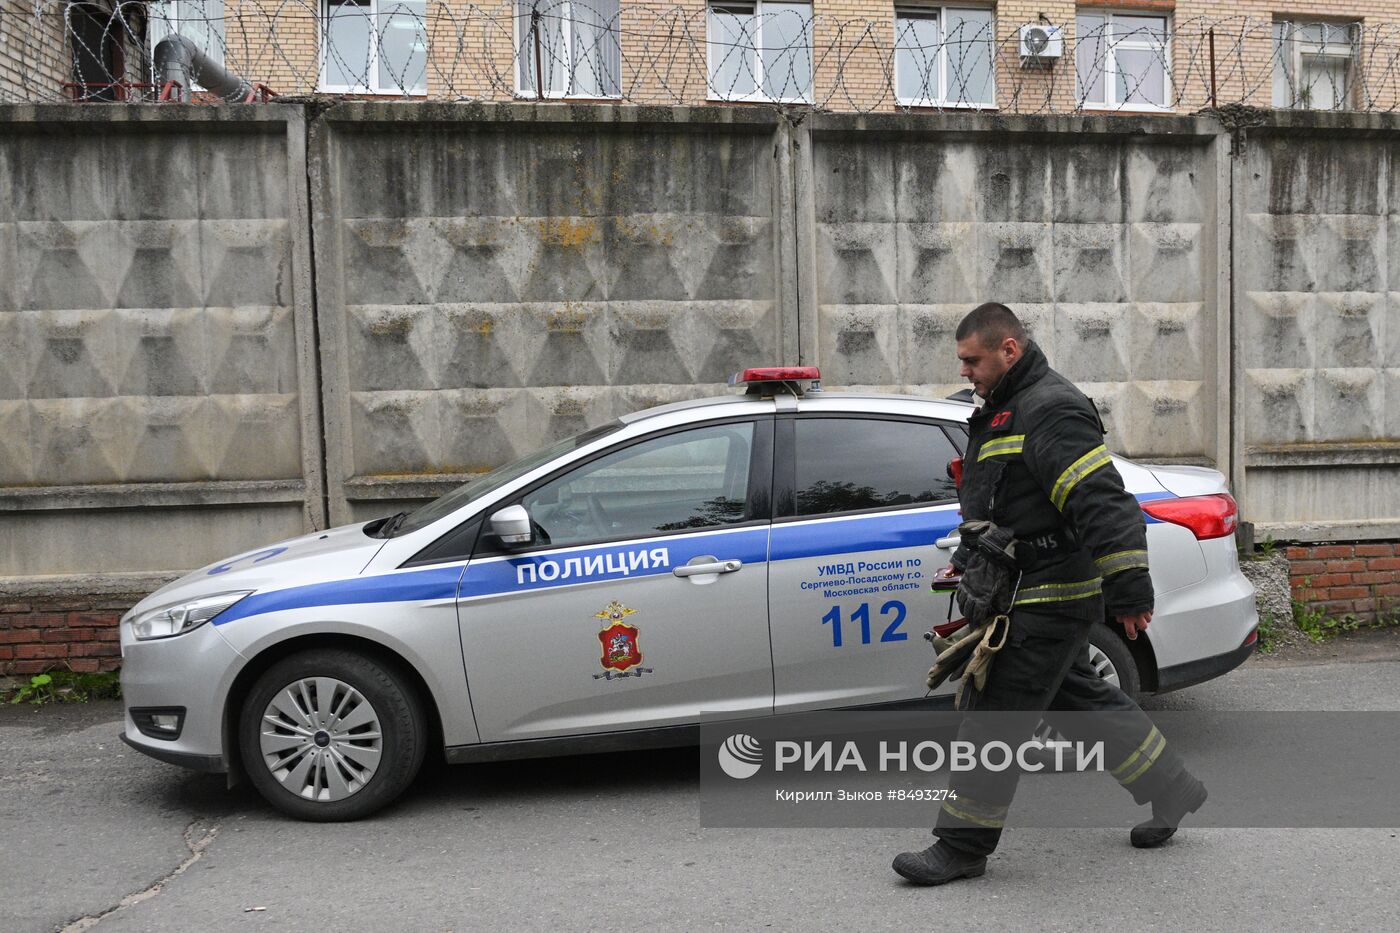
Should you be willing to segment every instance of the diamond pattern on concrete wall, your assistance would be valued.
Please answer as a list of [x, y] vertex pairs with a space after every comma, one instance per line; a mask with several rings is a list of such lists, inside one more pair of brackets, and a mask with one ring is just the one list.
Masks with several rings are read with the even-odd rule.
[[1203, 225], [1198, 223], [1133, 223], [1129, 229], [1129, 264], [1134, 273], [1130, 289], [1135, 301], [1188, 302], [1199, 300], [1202, 280], [1207, 273], [1202, 251]]
[[[8, 442], [0, 459], [0, 484], [80, 485], [138, 482], [300, 478], [302, 474], [286, 173], [265, 168], [285, 159], [285, 139], [277, 133], [226, 134], [214, 146], [197, 133], [172, 134], [153, 142], [150, 131], [131, 134], [118, 129], [97, 138], [69, 140], [60, 159], [52, 157], [53, 140], [43, 134], [16, 134], [2, 144], [5, 213], [0, 224], [0, 345], [12, 349], [0, 378], [1, 419]], [[112, 167], [148, 165], [152, 145], [164, 145], [158, 171], [114, 171]]]
[[828, 383], [930, 395], [961, 387], [952, 334], [963, 315], [981, 301], [999, 300], [1015, 308], [1056, 367], [1091, 391], [1106, 413], [1114, 449], [1138, 456], [1214, 458], [1215, 446], [1214, 284], [1206, 280], [1206, 230], [1215, 212], [1205, 180], [1215, 169], [1204, 146], [1108, 140], [1075, 144], [989, 140], [974, 143], [925, 137], [907, 146], [882, 138], [865, 141], [815, 137], [819, 362]]
[[1058, 224], [1053, 228], [1054, 256], [1054, 291], [1057, 301], [1102, 302], [1123, 302], [1127, 299], [1128, 287], [1125, 274], [1128, 257], [1128, 228], [1117, 224]]
[[[345, 371], [327, 375], [349, 392], [353, 476], [478, 472], [645, 404], [709, 393], [740, 367], [779, 360], [781, 325], [777, 309], [770, 131], [706, 134], [662, 130], [640, 150], [634, 136], [585, 126], [558, 125], [546, 132], [495, 132], [487, 125], [467, 136], [414, 127], [402, 145], [385, 149], [378, 134], [347, 134], [335, 142], [346, 165], [372, 153], [394, 184], [343, 189], [338, 203], [345, 307], [320, 312], [344, 315]], [[418, 144], [433, 148], [442, 158], [412, 159]]]
[[[1054, 265], [1052, 229], [1050, 224], [1038, 222], [992, 222], [980, 224], [974, 241], [981, 255], [974, 261], [981, 274], [977, 289], [980, 296], [996, 295], [1004, 303], [1036, 303], [1052, 301]], [[994, 300], [983, 296], [980, 300]]]
[[937, 224], [902, 223], [895, 226], [899, 249], [897, 265], [901, 278], [898, 284], [898, 293], [903, 295], [926, 294], [938, 304], [975, 301], [980, 278], [975, 254], [968, 250], [960, 248], [960, 244], [977, 233], [976, 225], [966, 222]]
[[1392, 281], [1400, 260], [1394, 241], [1400, 212], [1392, 169], [1396, 148], [1381, 140], [1318, 140], [1263, 144], [1247, 151], [1249, 187], [1236, 195], [1244, 200], [1245, 222], [1237, 239], [1244, 299], [1239, 305], [1240, 357], [1245, 370], [1245, 441], [1252, 445], [1366, 442], [1396, 437], [1392, 412], [1400, 399], [1392, 390], [1400, 339]]
[[1214, 319], [1202, 302], [1163, 303], [1134, 303], [1130, 326], [1133, 336], [1128, 342], [1127, 367], [1137, 378], [1145, 380], [1171, 380], [1190, 372], [1213, 354]]
[[1116, 383], [1129, 381], [1128, 346], [1132, 336], [1131, 310], [1112, 303], [1062, 303], [1057, 308], [1055, 324], [1054, 363], [1068, 372], [1092, 373], [1096, 382]]

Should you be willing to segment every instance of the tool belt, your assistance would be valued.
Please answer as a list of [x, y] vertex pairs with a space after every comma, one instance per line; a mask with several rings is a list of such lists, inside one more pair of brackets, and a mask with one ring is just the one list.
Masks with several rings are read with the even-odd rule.
[[994, 656], [1005, 645], [1010, 625], [1010, 613], [1021, 577], [1018, 561], [1018, 542], [1011, 531], [986, 520], [962, 522], [958, 529], [969, 555], [955, 594], [958, 607], [968, 621], [968, 626], [955, 634], [930, 638], [938, 656], [928, 674], [927, 683], [930, 691], [949, 679], [960, 681], [955, 700], [957, 708], [964, 709], [969, 683], [978, 694], [984, 691]]

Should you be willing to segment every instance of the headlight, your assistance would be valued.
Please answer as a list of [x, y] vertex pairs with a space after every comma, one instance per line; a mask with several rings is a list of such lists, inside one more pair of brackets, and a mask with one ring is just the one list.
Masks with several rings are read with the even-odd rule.
[[138, 640], [149, 640], [171, 637], [191, 630], [212, 619], [228, 608], [252, 593], [254, 591], [236, 591], [217, 594], [145, 612], [133, 619], [131, 624], [134, 637]]

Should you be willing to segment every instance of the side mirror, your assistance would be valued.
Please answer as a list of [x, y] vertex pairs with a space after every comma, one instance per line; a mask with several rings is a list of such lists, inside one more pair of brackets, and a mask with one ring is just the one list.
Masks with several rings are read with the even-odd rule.
[[493, 533], [506, 545], [527, 545], [533, 542], [533, 532], [531, 519], [527, 510], [522, 505], [511, 505], [492, 514], [490, 520]]

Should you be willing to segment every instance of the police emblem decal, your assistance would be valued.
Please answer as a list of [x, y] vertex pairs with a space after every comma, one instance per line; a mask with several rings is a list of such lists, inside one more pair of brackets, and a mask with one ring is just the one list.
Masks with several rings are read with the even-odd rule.
[[594, 618], [601, 620], [604, 626], [598, 633], [601, 650], [600, 663], [604, 671], [593, 675], [594, 679], [610, 680], [629, 677], [639, 677], [644, 673], [651, 673], [653, 669], [641, 666], [643, 657], [638, 641], [639, 629], [623, 620], [636, 612], [614, 600], [602, 610], [594, 614]]

